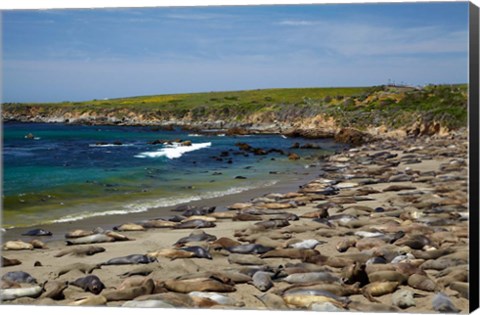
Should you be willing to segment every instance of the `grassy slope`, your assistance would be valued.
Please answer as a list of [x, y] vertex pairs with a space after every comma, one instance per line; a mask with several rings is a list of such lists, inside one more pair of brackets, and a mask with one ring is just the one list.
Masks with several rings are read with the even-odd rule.
[[445, 85], [443, 86], [428, 86], [420, 90], [411, 88], [384, 86], [368, 87], [280, 89], [274, 89], [165, 95], [145, 96], [81, 102], [73, 102], [34, 104], [3, 104], [3, 110], [8, 113], [23, 114], [34, 108], [36, 114], [49, 115], [69, 112], [84, 113], [123, 115], [129, 112], [159, 119], [168, 118], [182, 119], [188, 116], [190, 119], [200, 121], [207, 117], [212, 118], [234, 120], [240, 123], [246, 120], [252, 115], [268, 116], [280, 121], [286, 121], [311, 117], [318, 115], [333, 117], [340, 126], [360, 127], [384, 125], [391, 127], [399, 127], [411, 124], [420, 119], [424, 121], [438, 121], [451, 129], [467, 125], [467, 85]]

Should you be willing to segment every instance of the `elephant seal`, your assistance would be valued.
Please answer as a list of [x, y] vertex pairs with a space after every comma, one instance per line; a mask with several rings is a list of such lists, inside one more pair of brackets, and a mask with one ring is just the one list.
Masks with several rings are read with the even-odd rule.
[[93, 294], [97, 295], [102, 292], [102, 291], [105, 287], [105, 286], [97, 276], [93, 275], [90, 275], [85, 277], [76, 279], [75, 281], [68, 283], [81, 288], [85, 291], [93, 293]]
[[104, 305], [108, 302], [107, 301], [105, 297], [101, 295], [96, 295], [92, 296], [89, 296], [75, 300], [67, 305], [74, 306], [91, 306]]
[[221, 237], [214, 241], [210, 244], [212, 248], [216, 250], [219, 249], [226, 249], [227, 247], [231, 247], [241, 245], [241, 243], [239, 242], [226, 237]]
[[212, 257], [208, 250], [202, 247], [198, 246], [189, 246], [191, 247], [185, 247], [179, 249], [181, 250], [187, 251], [189, 252], [193, 252], [195, 255], [192, 257], [201, 258], [212, 259]]
[[19, 265], [21, 264], [21, 261], [20, 261], [16, 259], [10, 259], [3, 256], [1, 258], [1, 267], [7, 267]]
[[206, 278], [201, 278], [178, 280], [180, 279], [171, 279], [165, 281], [165, 286], [168, 290], [181, 293], [188, 293], [194, 291], [199, 291], [230, 292], [234, 292], [235, 288], [234, 283], [230, 281], [226, 282], [222, 281], [215, 277], [210, 277]]
[[340, 278], [328, 272], [304, 272], [306, 273], [302, 273], [292, 274], [282, 279], [284, 281], [290, 283], [311, 283], [311, 282], [340, 283]]
[[263, 292], [268, 291], [272, 286], [273, 288], [273, 283], [271, 278], [271, 274], [267, 272], [262, 271], [258, 271], [253, 275], [252, 279], [253, 281], [253, 285], [258, 289]]
[[139, 296], [151, 294], [153, 292], [155, 285], [154, 281], [152, 279], [148, 279], [140, 286], [127, 288], [120, 290], [116, 290], [102, 293], [102, 295], [106, 298], [107, 302], [112, 301], [132, 300]]
[[318, 244], [319, 246], [320, 242], [314, 239], [305, 239], [307, 240], [303, 240], [296, 242], [290, 242], [292, 241], [287, 242], [287, 247], [291, 248], [300, 249], [314, 249]]
[[279, 296], [275, 294], [269, 293], [265, 293], [261, 295], [254, 295], [254, 298], [255, 297], [261, 301], [268, 309], [275, 310], [285, 310], [289, 309], [282, 298]]
[[369, 301], [374, 302], [380, 302], [372, 297], [382, 296], [386, 294], [390, 294], [396, 290], [399, 284], [398, 282], [391, 282], [388, 281], [384, 282], [374, 282], [369, 284], [364, 287], [363, 286], [362, 292], [363, 294]]
[[82, 229], [78, 229], [73, 231], [68, 232], [65, 234], [65, 238], [69, 239], [70, 238], [78, 238], [88, 236], [95, 234], [96, 233], [92, 231], [80, 230]]
[[265, 263], [262, 259], [257, 257], [257, 256], [245, 254], [237, 254], [233, 253], [228, 256], [228, 262], [232, 264], [249, 265], [264, 265]]
[[32, 244], [24, 242], [20, 240], [16, 240], [18, 241], [8, 241], [3, 245], [2, 249], [5, 250], [33, 250], [34, 248], [34, 246]]
[[402, 309], [405, 309], [412, 306], [416, 306], [416, 303], [414, 298], [415, 294], [413, 291], [404, 289], [394, 292], [392, 296], [392, 305], [396, 306]]
[[72, 255], [80, 257], [83, 256], [90, 256], [94, 255], [98, 253], [105, 252], [105, 248], [98, 246], [78, 246], [80, 247], [69, 248], [62, 250], [53, 256], [56, 257], [62, 257], [66, 255]]
[[30, 230], [21, 234], [21, 235], [26, 236], [52, 236], [52, 233], [49, 231], [42, 229], [39, 228], [37, 229]]
[[443, 293], [444, 292], [439, 292], [434, 296], [432, 300], [432, 304], [433, 310], [434, 310], [441, 313], [459, 313], [460, 311], [453, 303], [448, 296]]
[[241, 306], [245, 306], [243, 302], [237, 303], [233, 298], [223, 294], [219, 294], [214, 292], [199, 292], [193, 291], [187, 294], [194, 299], [197, 298], [202, 298], [211, 300], [221, 305]]
[[156, 258], [157, 257], [164, 257], [169, 258], [172, 260], [182, 258], [190, 258], [195, 257], [195, 253], [190, 251], [186, 251], [179, 249], [174, 249], [166, 248], [168, 249], [163, 249], [153, 252], [151, 252], [147, 253], [147, 256]]
[[68, 282], [54, 281], [48, 281], [44, 283], [43, 287], [45, 292], [41, 295], [41, 298], [49, 298], [55, 300], [62, 300], [66, 297], [63, 295], [63, 291], [68, 287]]
[[197, 220], [193, 220], [182, 222], [177, 224], [172, 228], [177, 229], [186, 229], [193, 228], [191, 229], [206, 228], [214, 227], [217, 225], [213, 222], [203, 220], [195, 219]]
[[245, 254], [262, 254], [274, 249], [274, 248], [270, 247], [266, 247], [261, 245], [255, 244], [244, 244], [240, 245], [228, 247], [225, 249], [232, 253]]
[[157, 269], [161, 269], [161, 266], [157, 265], [158, 266], [154, 266], [150, 264], [151, 265], [143, 265], [139, 267], [133, 269], [119, 275], [121, 277], [129, 277], [139, 275], [143, 276], [147, 276]]
[[202, 229], [197, 231], [193, 231], [189, 236], [181, 238], [175, 243], [174, 242], [174, 246], [181, 246], [184, 244], [191, 242], [208, 241], [208, 242], [217, 240], [217, 237], [213, 235], [205, 233]]
[[177, 223], [172, 221], [164, 220], [156, 219], [158, 220], [149, 220], [140, 222], [139, 225], [145, 229], [152, 228], [169, 228], [174, 227]]
[[43, 290], [42, 286], [38, 285], [36, 285], [36, 286], [24, 288], [20, 288], [4, 289], [0, 290], [0, 301], [14, 300], [15, 299], [23, 297], [27, 297], [36, 298], [42, 294]]
[[304, 260], [305, 259], [319, 255], [320, 255], [320, 252], [316, 250], [310, 249], [285, 248], [281, 249], [274, 249], [262, 254], [260, 258], [281, 258], [300, 259]]
[[301, 289], [291, 290], [285, 293], [283, 296], [284, 301], [289, 305], [291, 305], [303, 308], [310, 306], [313, 303], [323, 303], [328, 302], [340, 308], [345, 308], [348, 303], [349, 303], [349, 299], [345, 297], [340, 297], [333, 294], [327, 291], [317, 290]]
[[399, 284], [403, 284], [407, 282], [408, 278], [407, 276], [401, 273], [394, 271], [378, 271], [367, 275], [369, 276], [368, 277], [368, 278], [371, 283], [374, 282], [398, 282]]
[[139, 254], [133, 254], [131, 255], [113, 258], [109, 260], [106, 262], [100, 264], [101, 266], [106, 265], [116, 265], [137, 264], [147, 264], [156, 261], [156, 258], [147, 255]]
[[415, 274], [413, 274], [409, 276], [408, 281], [408, 285], [413, 288], [420, 290], [431, 292], [437, 291], [439, 288], [437, 284], [427, 276], [425, 275]]
[[176, 308], [177, 306], [161, 300], [144, 300], [140, 301], [136, 300], [131, 300], [133, 301], [128, 301], [124, 303], [121, 305], [122, 307], [139, 308]]
[[33, 284], [37, 283], [37, 281], [34, 277], [27, 273], [22, 271], [10, 271], [12, 272], [8, 272], [2, 276], [1, 280], [16, 283], [28, 283]]
[[144, 231], [145, 229], [145, 227], [139, 224], [131, 223], [126, 223], [124, 224], [123, 224], [116, 226], [113, 227], [113, 230], [118, 231], [124, 232], [129, 231]]
[[467, 299], [469, 299], [469, 283], [465, 282], [462, 282], [456, 281], [449, 284], [449, 288], [460, 293], [461, 296]]
[[60, 276], [69, 272], [73, 270], [77, 270], [85, 274], [90, 274], [93, 270], [102, 268], [100, 267], [102, 266], [95, 264], [76, 263], [65, 266], [58, 270], [56, 278], [60, 277]]
[[114, 241], [114, 238], [108, 236], [103, 234], [97, 234], [76, 238], [66, 240], [67, 247], [68, 246], [72, 245], [85, 244], [102, 243], [106, 242], [110, 242]]
[[30, 244], [32, 244], [33, 248], [38, 249], [48, 249], [48, 248], [45, 243], [39, 240], [35, 239], [31, 241], [30, 240]]

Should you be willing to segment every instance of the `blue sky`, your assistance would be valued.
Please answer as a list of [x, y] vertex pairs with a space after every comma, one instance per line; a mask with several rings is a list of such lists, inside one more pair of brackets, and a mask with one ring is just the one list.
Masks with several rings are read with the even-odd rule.
[[468, 2], [437, 3], [338, 4], [271, 6], [104, 9], [2, 11], [3, 53], [3, 102], [76, 101], [153, 94], [288, 87], [368, 86], [386, 83], [390, 80], [415, 85], [434, 83], [467, 83], [468, 63]]

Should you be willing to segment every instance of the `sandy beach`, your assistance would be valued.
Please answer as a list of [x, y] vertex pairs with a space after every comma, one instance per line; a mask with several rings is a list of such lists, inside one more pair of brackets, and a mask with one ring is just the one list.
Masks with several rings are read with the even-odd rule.
[[[176, 227], [146, 228], [137, 232], [138, 224], [116, 230], [113, 238], [105, 231], [115, 226], [144, 219], [146, 215], [106, 217], [55, 226], [53, 233], [62, 236], [47, 243], [45, 248], [15, 250], [6, 243], [20, 238], [27, 243], [33, 239], [42, 240], [41, 236], [19, 236], [24, 230], [4, 235], [2, 257], [22, 263], [2, 268], [2, 296], [5, 304], [52, 305], [93, 305], [151, 307], [251, 309], [309, 309], [321, 311], [341, 310], [371, 312], [468, 312], [468, 265], [468, 212], [467, 181], [468, 141], [465, 132], [453, 132], [448, 136], [381, 140], [360, 146], [329, 157], [316, 170], [317, 178], [303, 181], [301, 188], [294, 182], [251, 194], [209, 201], [218, 204], [214, 213], [199, 213], [196, 223], [212, 222], [211, 227], [178, 228], [181, 222], [175, 222]], [[102, 226], [101, 235], [107, 235], [107, 242], [66, 246], [66, 240], [75, 242], [78, 238], [65, 239], [62, 234], [78, 229], [89, 231]], [[117, 264], [99, 265], [112, 259], [134, 254], [157, 259], [145, 264]], [[105, 285], [101, 292], [92, 292], [91, 286], [79, 287], [77, 280], [94, 274]], [[89, 245], [105, 249], [92, 255], [80, 256], [69, 254], [57, 257], [63, 250], [85, 248]], [[10, 272], [24, 271], [36, 279], [36, 283], [23, 283], [4, 277]], [[42, 291], [10, 297], [14, 289], [33, 287], [42, 285]], [[202, 202], [191, 203], [191, 210], [201, 211]], [[192, 234], [199, 237], [173, 245]], [[217, 293], [217, 295], [202, 295], [198, 291]], [[201, 240], [202, 231], [210, 236]]]

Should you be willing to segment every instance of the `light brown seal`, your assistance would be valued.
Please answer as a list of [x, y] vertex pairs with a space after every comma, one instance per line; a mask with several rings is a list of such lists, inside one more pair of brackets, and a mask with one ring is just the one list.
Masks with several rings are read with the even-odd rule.
[[165, 280], [165, 286], [168, 290], [181, 293], [188, 293], [194, 291], [232, 292], [236, 290], [233, 282], [229, 282], [225, 283], [214, 277], [207, 278], [186, 279], [182, 280], [176, 279]]
[[32, 244], [24, 242], [20, 240], [16, 240], [18, 241], [8, 241], [3, 245], [2, 249], [5, 250], [33, 250], [34, 248], [34, 246]]

